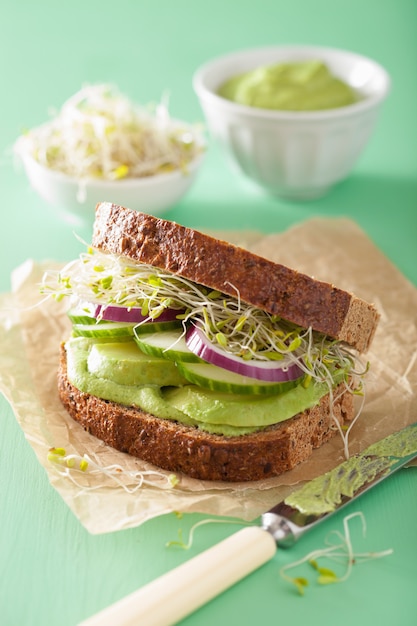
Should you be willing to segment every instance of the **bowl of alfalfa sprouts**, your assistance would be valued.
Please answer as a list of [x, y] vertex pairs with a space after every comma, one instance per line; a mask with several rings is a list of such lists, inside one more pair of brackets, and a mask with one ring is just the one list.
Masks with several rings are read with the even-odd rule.
[[162, 213], [178, 203], [194, 182], [204, 157], [205, 145], [200, 127], [170, 117], [166, 96], [158, 104], [138, 105], [112, 85], [86, 85], [65, 102], [57, 113], [47, 122], [23, 133], [15, 143], [14, 152], [23, 166], [31, 187], [49, 204], [56, 207], [75, 220], [91, 220], [97, 203], [104, 201], [112, 202], [155, 215]]

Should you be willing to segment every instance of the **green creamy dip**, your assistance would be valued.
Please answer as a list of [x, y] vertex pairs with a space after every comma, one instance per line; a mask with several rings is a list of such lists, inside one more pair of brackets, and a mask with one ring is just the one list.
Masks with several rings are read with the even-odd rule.
[[286, 498], [285, 503], [304, 514], [309, 515], [321, 515], [335, 510], [342, 501], [343, 496], [351, 497], [362, 487], [388, 472], [397, 459], [404, 458], [410, 455], [417, 454], [417, 429], [415, 425], [409, 428], [393, 434], [367, 448], [364, 452], [351, 458], [324, 475], [312, 480]]
[[[141, 384], [136, 369], [134, 378], [126, 374], [126, 363], [121, 358], [119, 366], [111, 368], [99, 367], [94, 357], [94, 347], [97, 341], [82, 337], [75, 337], [66, 342], [67, 358], [67, 373], [69, 381], [81, 391], [128, 406], [135, 406], [158, 417], [177, 421], [186, 425], [193, 425], [207, 432], [231, 436], [247, 434], [285, 420], [317, 404], [328, 391], [327, 384], [310, 384], [306, 389], [301, 384], [279, 395], [269, 396], [240, 395], [216, 392], [185, 382], [180, 386], [170, 386], [162, 387], [156, 382], [160, 380], [152, 362], [152, 370], [144, 372]], [[174, 363], [160, 358], [161, 368], [171, 368]], [[129, 345], [126, 354], [133, 349], [140, 350]], [[130, 383], [134, 379], [135, 384]]]
[[358, 101], [358, 94], [345, 82], [332, 75], [326, 65], [317, 59], [303, 62], [292, 62], [262, 67], [233, 77], [225, 82], [218, 91], [218, 95], [240, 104], [266, 109], [294, 111], [313, 111], [331, 109], [349, 105]]

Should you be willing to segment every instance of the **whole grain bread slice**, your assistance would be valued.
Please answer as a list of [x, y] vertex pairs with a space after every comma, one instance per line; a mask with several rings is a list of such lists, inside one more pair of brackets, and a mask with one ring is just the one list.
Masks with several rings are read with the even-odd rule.
[[132, 261], [148, 264], [171, 272], [210, 288], [218, 290], [230, 296], [236, 296], [238, 291], [242, 300], [271, 314], [279, 316], [302, 327], [310, 328], [345, 342], [360, 352], [365, 352], [369, 347], [377, 327], [379, 314], [373, 305], [329, 283], [319, 281], [305, 274], [263, 258], [237, 246], [175, 223], [109, 203], [97, 204], [92, 241], [92, 246], [104, 252], [127, 256]]
[[58, 375], [58, 388], [61, 402], [71, 417], [82, 425], [84, 429], [113, 448], [139, 458], [167, 471], [185, 474], [193, 478], [212, 481], [227, 481], [231, 482], [256, 481], [282, 474], [309, 458], [314, 450], [334, 436], [336, 432], [334, 417], [343, 425], [353, 419], [354, 413], [353, 395], [341, 385], [334, 390], [334, 400], [331, 413], [329, 395], [324, 396], [316, 406], [285, 421], [252, 434], [229, 437], [207, 433], [195, 427], [185, 426], [175, 421], [156, 417], [139, 409], [111, 402], [80, 391], [68, 380], [67, 373], [66, 351], [63, 344]]

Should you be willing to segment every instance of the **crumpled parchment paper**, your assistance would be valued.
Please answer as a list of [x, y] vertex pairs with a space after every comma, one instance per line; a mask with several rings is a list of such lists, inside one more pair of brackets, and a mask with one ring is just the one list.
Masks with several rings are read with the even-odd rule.
[[[56, 377], [60, 342], [69, 336], [70, 325], [65, 313], [67, 302], [41, 301], [38, 286], [44, 271], [59, 265], [50, 262], [36, 263], [29, 260], [12, 273], [12, 293], [2, 295], [0, 302], [0, 390], [11, 404], [16, 417], [52, 484], [82, 524], [92, 533], [103, 533], [136, 526], [153, 517], [173, 511], [193, 512], [233, 517], [250, 522], [288, 495], [299, 484], [327, 471], [344, 460], [342, 441], [338, 435], [330, 442], [314, 452], [310, 460], [280, 477], [256, 483], [210, 483], [182, 477], [174, 488], [168, 480], [169, 474], [108, 447], [87, 433], [67, 415], [57, 396]], [[376, 304], [381, 314], [381, 320], [371, 349], [366, 356], [372, 363], [367, 380], [366, 405], [350, 436], [350, 452], [354, 453], [417, 420], [417, 290], [373, 244], [355, 223], [345, 218], [324, 219], [315, 217], [283, 233], [264, 236], [254, 233], [216, 233], [225, 239], [246, 247], [261, 255], [332, 283]], [[64, 448], [67, 455], [76, 455], [75, 467], [71, 469], [48, 461], [48, 451], [53, 447]], [[80, 471], [78, 462], [86, 454], [90, 460], [87, 471]]]

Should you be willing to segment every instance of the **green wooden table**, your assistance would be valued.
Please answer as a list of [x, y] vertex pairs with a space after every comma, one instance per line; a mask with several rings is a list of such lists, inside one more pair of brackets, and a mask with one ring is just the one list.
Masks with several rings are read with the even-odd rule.
[[[384, 105], [375, 135], [351, 176], [326, 197], [307, 204], [282, 202], [250, 191], [240, 177], [231, 173], [214, 145], [209, 148], [204, 168], [193, 189], [166, 217], [196, 228], [237, 228], [276, 232], [314, 216], [348, 216], [356, 222], [410, 281], [417, 285], [417, 80], [416, 4], [414, 0], [301, 1], [290, 3], [282, 0], [193, 2], [185, 0], [155, 2], [140, 0], [73, 2], [69, 5], [43, 0], [34, 3], [20, 0], [4, 2], [0, 14], [1, 113], [0, 118], [0, 178], [2, 226], [0, 230], [1, 292], [10, 290], [10, 271], [28, 258], [66, 261], [79, 253], [79, 245], [67, 224], [30, 189], [22, 173], [14, 169], [11, 148], [22, 129], [45, 122], [49, 107], [58, 107], [85, 82], [112, 82], [141, 103], [157, 100], [167, 88], [171, 94], [171, 114], [195, 122], [203, 117], [190, 83], [196, 66], [213, 56], [245, 47], [284, 43], [306, 43], [347, 48], [372, 57], [385, 66], [393, 78], [392, 92]], [[205, 525], [188, 551], [166, 549], [165, 542], [177, 537], [179, 525], [185, 532], [204, 515], [188, 515], [180, 521], [173, 513], [153, 519], [136, 528], [103, 535], [89, 535], [53, 488], [18, 425], [8, 402], [0, 398], [0, 623], [6, 626], [73, 625], [236, 531], [230, 524]], [[183, 621], [184, 625], [284, 623], [411, 625], [417, 620], [417, 469], [411, 468], [402, 470], [348, 510], [362, 510], [368, 526], [367, 550], [394, 549], [392, 556], [358, 565], [346, 583], [323, 587], [312, 584], [301, 598], [279, 576], [280, 567], [323, 545], [327, 533], [342, 528], [343, 514], [336, 515], [289, 551], [279, 551], [269, 563]], [[363, 546], [359, 524], [352, 529], [352, 540]]]

